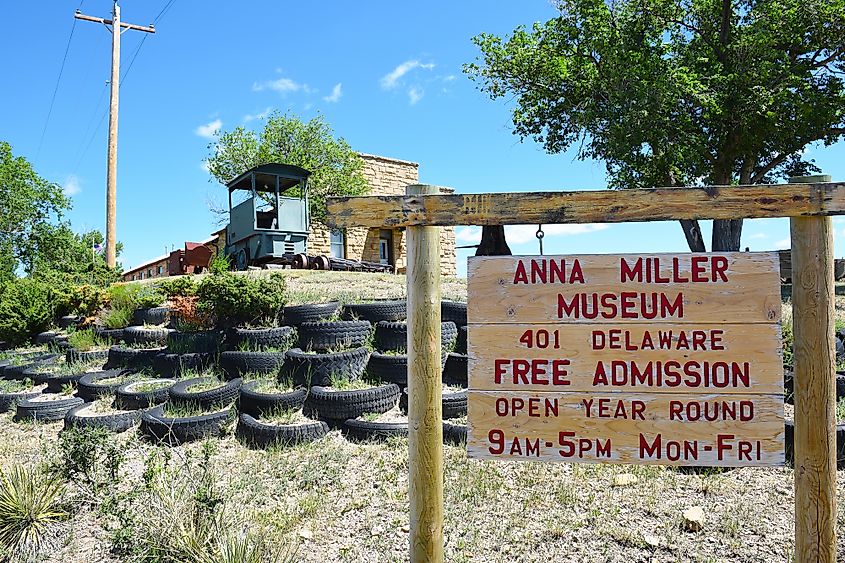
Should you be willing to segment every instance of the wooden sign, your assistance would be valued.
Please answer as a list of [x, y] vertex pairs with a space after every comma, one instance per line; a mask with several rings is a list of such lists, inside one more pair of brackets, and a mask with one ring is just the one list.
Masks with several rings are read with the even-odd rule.
[[674, 254], [470, 257], [468, 279], [469, 428], [467, 446], [470, 457], [563, 461], [725, 466], [767, 466], [784, 464], [783, 379], [781, 348], [779, 266], [777, 253], [727, 253], [719, 254]]

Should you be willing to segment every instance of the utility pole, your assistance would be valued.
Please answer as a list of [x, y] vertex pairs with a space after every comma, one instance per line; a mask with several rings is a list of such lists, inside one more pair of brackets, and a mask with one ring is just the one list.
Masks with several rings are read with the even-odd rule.
[[117, 158], [118, 112], [120, 55], [120, 37], [123, 31], [130, 29], [150, 33], [155, 33], [154, 25], [147, 27], [120, 22], [120, 7], [115, 0], [113, 6], [113, 18], [109, 20], [81, 14], [78, 10], [75, 14], [75, 18], [111, 26], [112, 38], [112, 60], [110, 86], [110, 104], [108, 146], [106, 206], [106, 264], [110, 267], [115, 267], [116, 261], [116, 192]]

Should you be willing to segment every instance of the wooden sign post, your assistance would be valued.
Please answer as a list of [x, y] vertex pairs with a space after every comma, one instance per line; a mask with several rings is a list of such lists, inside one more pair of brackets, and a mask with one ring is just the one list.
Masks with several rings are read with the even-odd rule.
[[469, 259], [468, 292], [469, 417], [467, 446], [470, 457], [554, 461], [723, 466], [763, 466], [784, 464], [783, 375], [781, 355], [779, 258], [776, 253], [729, 253], [721, 254], [681, 254], [475, 257]]
[[[762, 285], [745, 300], [713, 292], [721, 263], [710, 261], [702, 275], [712, 277], [682, 306], [699, 320], [674, 318], [680, 306], [671, 294], [653, 301], [646, 289], [631, 290], [633, 297], [607, 290], [593, 300], [592, 290], [574, 300], [569, 289], [557, 307], [529, 300], [506, 310], [498, 322], [502, 338], [486, 336], [500, 354], [504, 342], [525, 338], [522, 357], [491, 356], [494, 365], [479, 369], [492, 370], [495, 389], [482, 392], [475, 374], [472, 412], [493, 412], [481, 418], [505, 419], [495, 409], [507, 408], [516, 420], [510, 427], [531, 429], [523, 436], [539, 438], [530, 447], [547, 449], [547, 455], [579, 459], [604, 457], [663, 463], [739, 464], [765, 465], [782, 463], [781, 434], [773, 426], [783, 415], [766, 358], [777, 335], [778, 308], [766, 299], [772, 288]], [[795, 508], [796, 562], [834, 562], [836, 555], [836, 487], [832, 229], [829, 215], [845, 215], [845, 184], [810, 180], [782, 185], [722, 186], [589, 191], [444, 195], [429, 186], [409, 186], [407, 196], [349, 197], [327, 199], [328, 223], [333, 227], [409, 228], [409, 491], [411, 510], [410, 557], [412, 561], [443, 561], [443, 500], [440, 398], [435, 373], [439, 358], [439, 270], [437, 241], [431, 226], [608, 223], [645, 221], [790, 217], [792, 222], [793, 302], [795, 365]], [[651, 351], [645, 333], [677, 321], [683, 321], [686, 341], [707, 349]], [[550, 435], [534, 414], [551, 414], [556, 407], [561, 421], [580, 420], [579, 435]], [[603, 374], [597, 368], [586, 378], [570, 366], [602, 361], [606, 353], [611, 364], [603, 373], [612, 389], [636, 382], [626, 393], [594, 391]], [[710, 428], [679, 439], [672, 432], [698, 427], [703, 404], [717, 400], [723, 420], [712, 420]], [[755, 273], [742, 269], [745, 258], [716, 254], [727, 258], [750, 284]], [[559, 329], [561, 353], [553, 356], [537, 353], [553, 342]], [[695, 267], [690, 260], [689, 271], [679, 265], [679, 278], [666, 283], [686, 284]], [[475, 349], [484, 329], [470, 332], [470, 345]], [[575, 354], [569, 343], [581, 337], [582, 354]], [[618, 321], [591, 316], [598, 307]], [[484, 445], [474, 432], [469, 446], [474, 450]], [[548, 391], [545, 381], [569, 388], [563, 391]], [[698, 381], [714, 386], [711, 394], [703, 393]], [[669, 322], [656, 322], [655, 310], [662, 311]], [[755, 329], [743, 338], [736, 333], [744, 326]], [[487, 432], [488, 449], [500, 440]], [[618, 444], [604, 442], [601, 436], [617, 436]], [[628, 420], [613, 399], [622, 400]], [[479, 367], [489, 352], [477, 353]], [[647, 412], [671, 419], [645, 418]], [[478, 323], [484, 319], [471, 312], [469, 317]], [[718, 411], [703, 409], [705, 419]], [[642, 318], [622, 317], [622, 311]], [[674, 332], [669, 342], [681, 342]], [[730, 318], [719, 318], [726, 311], [732, 311]]]

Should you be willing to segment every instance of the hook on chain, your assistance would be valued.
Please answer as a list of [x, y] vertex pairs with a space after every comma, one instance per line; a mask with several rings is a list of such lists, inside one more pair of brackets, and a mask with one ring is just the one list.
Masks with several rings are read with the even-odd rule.
[[538, 240], [539, 246], [539, 253], [541, 256], [544, 254], [543, 245], [544, 232], [542, 228], [542, 224], [538, 224], [538, 229], [535, 234], [535, 235]]

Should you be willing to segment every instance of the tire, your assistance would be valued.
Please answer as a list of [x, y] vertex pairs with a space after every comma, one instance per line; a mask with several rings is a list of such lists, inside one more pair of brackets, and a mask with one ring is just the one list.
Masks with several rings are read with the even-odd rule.
[[188, 389], [196, 384], [217, 381], [212, 377], [199, 377], [178, 382], [169, 388], [169, 401], [176, 405], [194, 406], [205, 409], [228, 406], [238, 398], [242, 380], [238, 378], [224, 383], [212, 389], [196, 392], [192, 392]]
[[46, 378], [45, 382], [47, 386], [47, 391], [55, 393], [60, 393], [68, 385], [69, 385], [77, 389], [79, 380], [86, 374], [80, 371], [80, 373], [69, 375], [53, 375]]
[[270, 352], [227, 351], [220, 353], [219, 366], [224, 373], [226, 379], [235, 379], [246, 374], [277, 375], [281, 372], [286, 358], [286, 352]]
[[454, 424], [447, 422], [443, 422], [443, 443], [456, 446], [461, 446], [466, 444], [467, 436], [467, 425], [462, 425]]
[[405, 300], [395, 300], [391, 301], [380, 301], [364, 303], [343, 305], [342, 318], [348, 320], [361, 319], [376, 323], [380, 321], [397, 321], [404, 320], [407, 315], [407, 305]]
[[109, 350], [108, 359], [103, 369], [119, 368], [140, 369], [152, 369], [154, 357], [158, 354], [163, 352], [166, 348], [157, 348], [139, 349], [122, 346], [112, 346]]
[[464, 302], [460, 302], [448, 300], [443, 300], [441, 303], [441, 321], [451, 321], [457, 326], [463, 326], [467, 325], [467, 304]]
[[8, 412], [10, 410], [14, 407], [16, 407], [18, 402], [34, 398], [40, 395], [40, 391], [34, 392], [6, 393], [0, 394], [0, 413]]
[[450, 353], [448, 356], [443, 373], [443, 382], [447, 384], [456, 386], [467, 387], [468, 383], [468, 356], [464, 354]]
[[461, 354], [467, 354], [467, 326], [460, 326], [458, 329], [454, 352]]
[[286, 375], [292, 378], [294, 385], [308, 387], [316, 385], [323, 386], [329, 386], [333, 377], [342, 377], [352, 380], [360, 379], [366, 367], [369, 351], [365, 348], [361, 347], [351, 350], [331, 353], [317, 354], [307, 354], [299, 349], [289, 350], [286, 354], [285, 364], [284, 368]]
[[232, 330], [233, 349], [237, 349], [245, 345], [249, 350], [265, 350], [270, 348], [281, 349], [289, 349], [293, 344], [295, 340], [295, 330], [289, 326], [282, 326], [282, 327], [255, 329], [246, 329], [236, 328]]
[[301, 323], [298, 328], [298, 344], [301, 349], [318, 351], [337, 350], [360, 347], [366, 343], [372, 331], [372, 325], [367, 321], [319, 321]]
[[111, 344], [117, 344], [123, 342], [124, 336], [123, 337], [124, 329], [110, 329], [95, 327], [94, 332], [95, 337], [108, 342]]
[[308, 417], [338, 421], [357, 418], [367, 413], [384, 413], [395, 407], [400, 395], [400, 388], [394, 384], [386, 384], [366, 389], [341, 391], [319, 386], [312, 387], [305, 402], [305, 412]]
[[23, 380], [27, 378], [26, 373], [30, 370], [55, 363], [59, 356], [58, 354], [42, 354], [44, 355], [33, 356], [30, 363], [17, 366], [7, 366], [3, 371], [3, 379], [12, 380]]
[[272, 446], [291, 446], [303, 443], [312, 442], [326, 435], [329, 429], [325, 422], [317, 421], [305, 424], [291, 425], [277, 425], [265, 424], [248, 414], [242, 413], [239, 418], [236, 436], [241, 442], [250, 447], [263, 449]]
[[80, 351], [70, 347], [65, 354], [65, 359], [66, 363], [92, 362], [102, 360], [104, 363], [108, 358], [108, 350], [100, 350]]
[[319, 304], [309, 304], [294, 306], [283, 307], [283, 317], [285, 324], [292, 326], [297, 326], [305, 322], [317, 322], [326, 320], [335, 316], [340, 308], [339, 302], [331, 302]]
[[77, 326], [83, 321], [82, 317], [74, 315], [67, 315], [60, 318], [57, 323], [59, 328], [66, 329], [72, 326]]
[[377, 352], [373, 352], [370, 356], [366, 370], [368, 375], [372, 378], [385, 383], [394, 383], [401, 387], [407, 386], [407, 379], [408, 375], [407, 364], [407, 355], [403, 354], [390, 355]]
[[[388, 351], [403, 351], [407, 350], [407, 341], [408, 335], [406, 322], [397, 322], [381, 321], [375, 324], [375, 346], [377, 350]], [[441, 343], [442, 349], [446, 350], [450, 349], [454, 346], [457, 335], [457, 329], [455, 324], [451, 321], [441, 322]]]
[[[794, 467], [794, 419], [785, 419], [785, 438], [784, 442], [785, 446], [785, 461], [788, 466]], [[836, 426], [836, 443], [835, 447], [837, 463], [836, 464], [838, 470], [845, 469], [845, 423], [838, 423]]]
[[303, 407], [306, 397], [306, 389], [296, 389], [290, 392], [276, 393], [264, 393], [254, 390], [261, 380], [254, 380], [243, 384], [240, 389], [239, 412], [254, 417], [264, 416], [276, 410], [297, 410]]
[[126, 412], [120, 412], [90, 416], [79, 414], [92, 406], [88, 403], [84, 403], [69, 410], [64, 417], [64, 430], [87, 428], [103, 428], [111, 432], [120, 433], [135, 427], [139, 423], [141, 415], [141, 410], [133, 410]]
[[212, 353], [217, 352], [220, 344], [220, 334], [214, 331], [196, 332], [183, 332], [173, 331], [168, 334], [167, 341], [168, 349], [176, 353], [186, 354], [187, 353]]
[[196, 372], [202, 372], [214, 364], [214, 355], [210, 353], [192, 353], [182, 354], [160, 353], [154, 356], [152, 362], [152, 368], [155, 373], [166, 377], [179, 378], [189, 371]]
[[231, 409], [197, 416], [180, 418], [170, 418], [165, 416], [163, 411], [164, 407], [160, 405], [141, 413], [141, 419], [140, 428], [143, 433], [158, 441], [172, 445], [177, 445], [211, 436], [219, 436], [223, 434], [232, 414]]
[[150, 325], [163, 325], [168, 321], [169, 311], [169, 307], [153, 307], [151, 308], [143, 308], [135, 310], [133, 316], [133, 326]]
[[172, 329], [162, 328], [149, 328], [142, 326], [131, 326], [124, 329], [124, 339], [127, 344], [161, 346], [160, 347], [166, 346], [169, 334]]
[[345, 421], [342, 427], [342, 432], [347, 439], [354, 442], [383, 442], [394, 436], [407, 437], [408, 433], [408, 423], [384, 423], [372, 422], [355, 419], [350, 419]]
[[[467, 394], [465, 390], [452, 393], [446, 392], [442, 393], [442, 417], [444, 420], [462, 417], [467, 414]], [[408, 404], [409, 400], [407, 388], [402, 390], [399, 402], [400, 411], [406, 415], [408, 412]]]
[[53, 375], [50, 371], [43, 371], [44, 365], [40, 365], [36, 364], [20, 373], [20, 377], [19, 380], [30, 380], [37, 385], [41, 385], [47, 382]]
[[77, 395], [87, 402], [96, 400], [103, 397], [114, 395], [118, 388], [126, 383], [126, 381], [122, 381], [106, 383], [100, 383], [104, 380], [125, 376], [131, 377], [133, 375], [122, 370], [113, 369], [97, 372], [87, 373], [80, 378], [77, 383]]
[[45, 345], [51, 343], [55, 338], [59, 334], [55, 331], [46, 331], [40, 333], [36, 335], [35, 339], [35, 343], [39, 345]]
[[49, 401], [36, 401], [32, 399], [23, 400], [18, 402], [14, 420], [18, 421], [33, 420], [37, 422], [50, 422], [62, 420], [67, 412], [73, 408], [84, 403], [83, 399], [76, 397], [67, 397], [69, 398]]
[[[169, 390], [176, 381], [172, 379], [154, 379], [150, 380], [131, 382], [120, 386], [115, 392], [115, 405], [120, 408], [128, 410], [139, 409], [145, 409], [166, 402], [169, 398]], [[152, 383], [154, 382], [170, 383], [169, 384], [152, 390], [144, 391], [135, 390], [139, 385]]]

